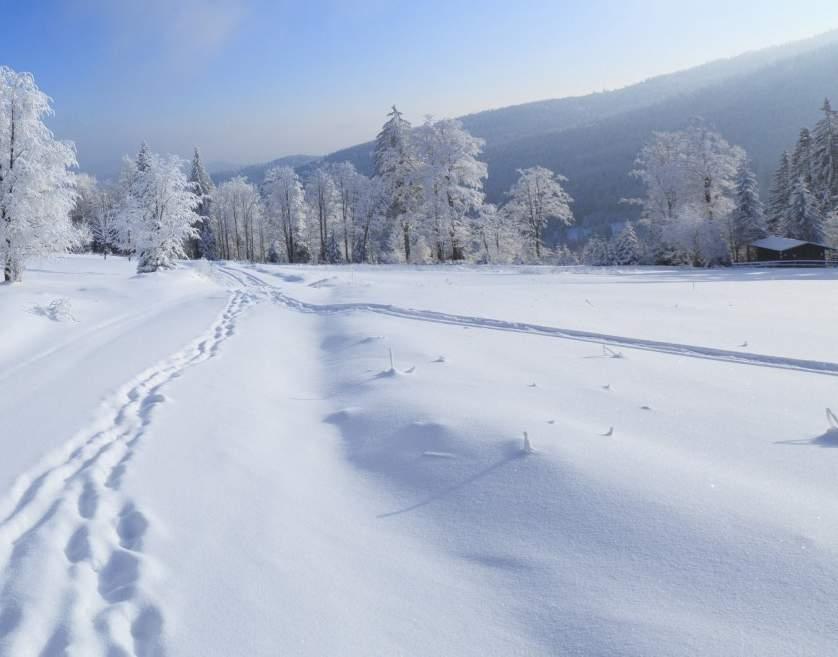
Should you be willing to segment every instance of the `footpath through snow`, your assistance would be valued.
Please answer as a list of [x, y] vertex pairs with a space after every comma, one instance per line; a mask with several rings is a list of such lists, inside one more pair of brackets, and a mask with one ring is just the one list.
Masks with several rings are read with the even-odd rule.
[[[633, 323], [589, 316], [586, 327], [525, 309], [526, 292], [510, 301], [491, 285], [497, 270], [461, 272], [479, 298], [460, 295], [456, 272], [395, 270], [383, 272], [225, 265], [210, 278], [188, 271], [112, 282], [114, 291], [181, 281], [180, 322], [194, 326], [214, 304], [221, 317], [194, 331], [167, 357], [151, 358], [100, 409], [91, 425], [23, 450], [55, 448], [35, 466], [4, 432], [0, 449], [18, 461], [2, 470], [22, 475], [0, 501], [0, 656], [451, 655], [828, 655], [838, 640], [838, 462], [838, 435], [828, 431], [822, 408], [838, 405], [829, 344], [809, 344], [806, 351], [772, 349], [746, 313], [725, 315], [724, 327], [770, 349], [723, 349], [702, 339], [707, 327], [685, 329], [685, 340], [657, 327], [652, 346]], [[590, 308], [624, 296], [674, 327], [672, 300], [649, 302], [659, 288], [630, 272], [584, 290]], [[44, 342], [3, 357], [19, 379], [35, 382]], [[740, 281], [761, 296], [789, 284], [818, 296], [831, 281]], [[67, 258], [63, 267], [91, 266], [73, 285], [85, 288], [99, 266], [91, 260]], [[65, 376], [83, 378], [88, 358], [64, 355]], [[566, 274], [536, 273], [561, 298]], [[155, 336], [158, 313], [131, 325]], [[36, 386], [20, 398], [47, 404]], [[528, 433], [536, 453], [523, 453], [522, 431]], [[125, 337], [115, 337], [113, 347], [128, 357]], [[28, 436], [30, 427], [13, 423], [16, 435]], [[587, 287], [586, 274], [570, 284]], [[739, 288], [719, 281], [735, 297]]]

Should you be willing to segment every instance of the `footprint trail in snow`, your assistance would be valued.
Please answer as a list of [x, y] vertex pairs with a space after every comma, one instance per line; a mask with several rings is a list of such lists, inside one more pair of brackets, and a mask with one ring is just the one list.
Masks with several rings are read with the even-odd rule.
[[153, 523], [138, 503], [122, 493], [122, 484], [136, 450], [153, 420], [155, 407], [167, 401], [164, 386], [190, 368], [216, 356], [223, 342], [235, 334], [236, 318], [256, 300], [252, 295], [238, 289], [208, 334], [139, 376], [107, 401], [93, 426], [47, 457], [35, 471], [20, 478], [0, 504], [0, 657], [103, 655], [110, 657], [161, 657], [166, 654], [163, 638], [166, 611], [144, 588], [143, 580], [160, 568], [149, 555], [143, 553], [145, 534]]

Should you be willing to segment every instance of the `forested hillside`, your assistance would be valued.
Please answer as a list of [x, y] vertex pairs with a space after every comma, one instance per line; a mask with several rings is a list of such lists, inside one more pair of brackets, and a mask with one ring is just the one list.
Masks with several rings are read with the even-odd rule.
[[[838, 97], [838, 32], [830, 32], [817, 38], [752, 53], [649, 80], [623, 89], [580, 97], [536, 102], [461, 117], [465, 129], [487, 141], [482, 157], [490, 166], [486, 189], [488, 201], [499, 203], [514, 181], [519, 168], [541, 165], [568, 176], [567, 190], [575, 199], [574, 210], [578, 224], [594, 227], [636, 216], [637, 210], [619, 202], [622, 198], [640, 195], [638, 183], [627, 175], [637, 154], [652, 131], [682, 129], [693, 116], [701, 116], [730, 142], [746, 148], [762, 186], [766, 191], [782, 150], [794, 141], [800, 128], [816, 121], [824, 96]], [[330, 154], [323, 159], [330, 162], [350, 161], [364, 175], [372, 174], [372, 141]], [[242, 171], [255, 183], [261, 182], [268, 164]], [[298, 167], [302, 176], [314, 165], [313, 160]]]

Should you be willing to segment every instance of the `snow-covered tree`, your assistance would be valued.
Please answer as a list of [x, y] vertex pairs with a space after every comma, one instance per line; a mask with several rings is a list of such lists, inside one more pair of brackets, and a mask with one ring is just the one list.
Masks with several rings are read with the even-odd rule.
[[583, 264], [594, 266], [602, 266], [611, 264], [611, 253], [607, 241], [599, 237], [591, 237], [583, 248], [581, 256]]
[[215, 190], [211, 210], [218, 227], [218, 237], [223, 256], [227, 259], [244, 259], [252, 262], [265, 260], [270, 235], [266, 235], [262, 200], [257, 188], [242, 176], [238, 176], [219, 185]]
[[194, 225], [199, 219], [195, 211], [199, 203], [199, 198], [193, 191], [184, 172], [184, 161], [176, 156], [161, 156], [153, 153], [143, 144], [135, 164], [126, 174], [129, 180], [129, 187], [121, 212], [123, 225], [128, 227], [133, 245], [138, 255], [138, 273], [154, 272], [161, 268], [173, 268], [176, 258], [185, 256], [184, 241], [197, 235]]
[[288, 262], [306, 262], [310, 257], [304, 241], [305, 228], [305, 202], [303, 186], [295, 170], [287, 166], [273, 167], [267, 172], [263, 188], [265, 193], [268, 213], [272, 220], [278, 227], [283, 243], [284, 251]]
[[[644, 221], [650, 222], [650, 234], [661, 242], [652, 246], [660, 260], [671, 263], [679, 262], [686, 256], [691, 262], [701, 258], [699, 250], [712, 261], [716, 261], [714, 237], [722, 233], [718, 227], [698, 230], [694, 223], [701, 217], [708, 222], [719, 222], [725, 219], [732, 210], [737, 170], [746, 157], [742, 148], [731, 145], [718, 133], [710, 129], [699, 119], [694, 119], [685, 131], [666, 133], [655, 133], [651, 141], [642, 148], [631, 173], [643, 183], [646, 189], [646, 197], [642, 200]], [[678, 247], [665, 241], [668, 235], [688, 248], [689, 253], [678, 254]], [[695, 240], [688, 236], [702, 235], [703, 249], [697, 249]]]
[[686, 202], [696, 208], [701, 207], [706, 219], [710, 221], [719, 220], [727, 216], [732, 209], [737, 172], [746, 158], [744, 150], [727, 142], [719, 133], [708, 128], [702, 120], [694, 119], [685, 133], [686, 147], [686, 174], [685, 187], [687, 191]]
[[769, 205], [767, 213], [767, 229], [769, 233], [779, 235], [783, 230], [793, 184], [791, 174], [791, 159], [788, 151], [784, 151], [781, 157], [780, 164], [774, 176], [773, 183], [770, 193]]
[[421, 199], [421, 188], [416, 182], [416, 175], [419, 165], [412, 139], [412, 127], [394, 105], [388, 119], [377, 136], [374, 153], [375, 170], [382, 187], [381, 191], [386, 203], [385, 215], [398, 235], [393, 235], [392, 240], [399, 245], [404, 260], [409, 263], [412, 259], [411, 247], [415, 238], [413, 234], [417, 208]]
[[759, 197], [759, 186], [755, 175], [748, 165], [744, 161], [738, 170], [734, 200], [734, 208], [728, 218], [728, 241], [733, 261], [737, 260], [743, 247], [752, 242], [767, 235], [763, 207]]
[[832, 247], [834, 249], [838, 249], [838, 209], [836, 209], [827, 216], [824, 223], [825, 243]]
[[685, 158], [686, 146], [684, 134], [679, 132], [654, 132], [651, 140], [644, 145], [635, 160], [634, 168], [629, 174], [641, 182], [645, 188], [646, 194], [641, 202], [644, 217], [653, 223], [662, 225], [672, 220], [687, 198], [685, 179]]
[[729, 253], [723, 232], [722, 222], [707, 220], [705, 203], [699, 203], [695, 205], [686, 205], [681, 208], [673, 221], [665, 227], [664, 237], [667, 243], [672, 246], [674, 255], [672, 264], [687, 263], [693, 266], [709, 266], [729, 262]]
[[107, 186], [96, 185], [91, 203], [91, 214], [89, 220], [89, 226], [95, 249], [100, 250], [105, 258], [111, 253], [119, 248], [119, 240], [120, 236], [118, 219], [119, 211], [119, 198], [113, 189]]
[[353, 247], [353, 261], [358, 262], [374, 262], [380, 260], [386, 217], [385, 219], [381, 190], [381, 181], [376, 178], [368, 178], [361, 175], [357, 180], [355, 218], [355, 243]]
[[201, 217], [196, 227], [198, 235], [190, 244], [190, 254], [195, 257], [211, 259], [216, 258], [216, 240], [211, 219], [211, 207], [212, 197], [215, 187], [210, 176], [206, 171], [201, 160], [199, 149], [195, 146], [189, 178], [190, 183], [194, 192], [199, 198], [199, 203], [195, 212]]
[[799, 179], [803, 179], [807, 187], [811, 190], [812, 183], [813, 145], [810, 131], [806, 127], [800, 130], [798, 141], [792, 154], [791, 161], [791, 178], [794, 185]]
[[640, 242], [632, 224], [628, 223], [624, 229], [615, 237], [611, 252], [611, 261], [613, 264], [623, 266], [639, 264], [642, 256], [642, 248]]
[[460, 121], [447, 119], [434, 122], [429, 116], [423, 126], [417, 129], [414, 136], [419, 164], [415, 176], [423, 191], [422, 214], [426, 222], [426, 227], [434, 246], [435, 256], [438, 261], [464, 259], [468, 232], [468, 217], [478, 211], [484, 200], [483, 183], [488, 174], [487, 165], [477, 159], [485, 141], [474, 137], [464, 129]]
[[821, 109], [824, 114], [823, 118], [816, 124], [812, 137], [812, 190], [824, 213], [831, 213], [834, 209], [838, 209], [838, 112], [832, 109], [830, 102], [827, 98]]
[[579, 264], [579, 259], [576, 253], [570, 250], [565, 244], [556, 247], [554, 258], [554, 263], [558, 266], [574, 266]]
[[[364, 213], [370, 208], [366, 201], [365, 197], [369, 192], [369, 179], [358, 172], [351, 162], [340, 162], [330, 166], [329, 170], [335, 187], [337, 202], [337, 239], [340, 243], [342, 252], [342, 259], [346, 262], [357, 261], [355, 251], [358, 241], [364, 238], [357, 233], [365, 231], [366, 219], [372, 219], [371, 215]], [[363, 251], [367, 250], [362, 246]]]
[[304, 187], [306, 203], [308, 207], [308, 218], [317, 234], [318, 256], [318, 263], [335, 262], [335, 249], [330, 247], [331, 240], [336, 220], [339, 201], [337, 189], [333, 178], [326, 168], [320, 167], [313, 171], [306, 182]]
[[566, 225], [572, 224], [574, 219], [570, 204], [574, 201], [561, 185], [568, 179], [540, 166], [518, 170], [519, 177], [507, 194], [509, 199], [502, 209], [510, 219], [517, 223], [523, 236], [528, 242], [536, 259], [540, 259], [544, 251], [543, 234], [549, 220], [553, 220]]
[[479, 261], [486, 263], [508, 263], [521, 259], [522, 245], [521, 233], [517, 224], [513, 223], [508, 214], [499, 210], [494, 204], [483, 204], [480, 209], [472, 224], [472, 234], [475, 245], [473, 249]]
[[78, 243], [78, 235], [69, 219], [75, 196], [75, 180], [72, 168], [77, 165], [74, 147], [71, 143], [58, 141], [44, 123], [44, 118], [52, 114], [51, 99], [38, 88], [31, 73], [19, 73], [0, 65], [0, 249], [5, 281], [13, 282], [21, 280], [27, 259], [33, 256], [65, 251]]
[[825, 219], [819, 203], [812, 193], [804, 177], [802, 175], [796, 182], [792, 190], [785, 218], [784, 229], [785, 236], [795, 239], [820, 243], [825, 240]]

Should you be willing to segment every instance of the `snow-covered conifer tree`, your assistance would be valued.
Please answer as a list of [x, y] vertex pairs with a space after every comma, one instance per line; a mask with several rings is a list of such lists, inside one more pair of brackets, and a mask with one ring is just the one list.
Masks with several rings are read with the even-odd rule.
[[812, 191], [821, 206], [822, 211], [827, 214], [838, 208], [838, 113], [831, 108], [830, 101], [826, 99], [821, 109], [824, 114], [823, 118], [817, 123], [812, 136]]
[[184, 161], [177, 156], [161, 156], [150, 152], [144, 143], [130, 174], [130, 186], [122, 208], [123, 222], [130, 230], [132, 241], [138, 257], [138, 273], [154, 272], [161, 268], [173, 268], [176, 258], [185, 257], [184, 240], [195, 236], [197, 232], [193, 226], [199, 218], [195, 211], [200, 199], [192, 190], [183, 169]]
[[394, 230], [398, 230], [399, 235], [394, 237], [399, 244], [405, 262], [411, 262], [411, 248], [414, 238], [415, 211], [421, 201], [421, 187], [415, 182], [416, 172], [419, 166], [412, 140], [412, 126], [394, 106], [388, 116], [389, 118], [376, 138], [374, 157], [376, 175], [380, 181], [387, 208], [385, 213]]
[[794, 187], [799, 179], [803, 179], [807, 187], [811, 192], [812, 180], [813, 160], [812, 155], [813, 147], [811, 135], [810, 131], [805, 127], [800, 130], [798, 141], [793, 152], [791, 160], [791, 177]]
[[0, 257], [2, 261], [5, 281], [13, 282], [21, 280], [27, 259], [37, 255], [65, 251], [76, 244], [78, 236], [71, 223], [70, 212], [73, 207], [75, 178], [71, 169], [77, 165], [73, 144], [56, 140], [43, 119], [52, 113], [50, 98], [38, 88], [31, 73], [19, 73], [0, 65]]
[[761, 238], [766, 235], [765, 221], [763, 207], [759, 197], [759, 186], [755, 175], [748, 165], [744, 161], [738, 170], [734, 200], [734, 208], [728, 218], [728, 241], [733, 261], [737, 261], [743, 248], [753, 241]]
[[804, 177], [802, 175], [796, 182], [792, 190], [788, 207], [785, 218], [784, 229], [785, 236], [795, 239], [820, 243], [824, 241], [825, 237], [824, 224], [825, 220], [819, 203], [812, 193]]
[[602, 266], [611, 264], [611, 255], [609, 246], [607, 242], [601, 238], [597, 237], [592, 237], [584, 246], [582, 252], [582, 262], [587, 265], [598, 266]]
[[779, 167], [774, 175], [773, 184], [770, 192], [769, 205], [767, 213], [767, 229], [769, 233], [778, 235], [782, 232], [792, 190], [791, 165], [791, 159], [789, 154], [786, 150], [782, 155]]
[[566, 225], [573, 223], [574, 219], [570, 205], [573, 200], [561, 185], [567, 178], [540, 166], [518, 170], [519, 178], [507, 194], [509, 199], [502, 209], [511, 219], [519, 225], [522, 234], [528, 242], [536, 259], [540, 260], [545, 249], [543, 241], [543, 232], [549, 220], [554, 220]]
[[628, 223], [624, 229], [617, 235], [611, 250], [611, 261], [613, 264], [623, 266], [639, 264], [642, 254], [642, 250], [640, 242], [632, 224]]
[[194, 193], [199, 197], [199, 203], [195, 212], [201, 217], [196, 227], [199, 235], [191, 242], [189, 250], [194, 257], [212, 259], [216, 258], [216, 242], [211, 219], [211, 202], [215, 186], [205, 169], [201, 160], [199, 149], [195, 146], [189, 178]]

